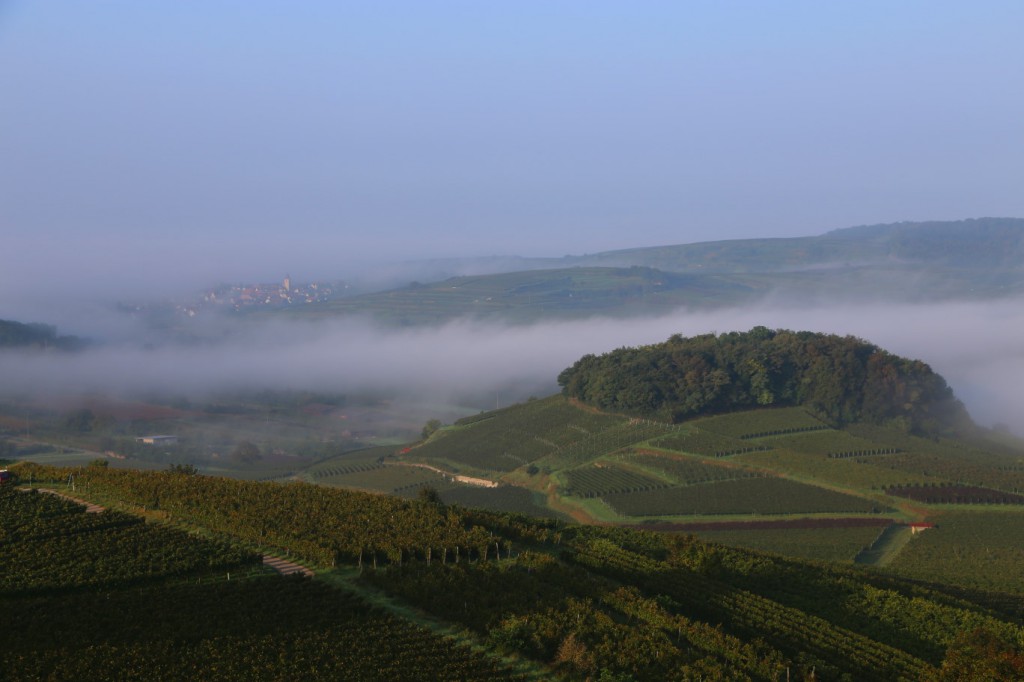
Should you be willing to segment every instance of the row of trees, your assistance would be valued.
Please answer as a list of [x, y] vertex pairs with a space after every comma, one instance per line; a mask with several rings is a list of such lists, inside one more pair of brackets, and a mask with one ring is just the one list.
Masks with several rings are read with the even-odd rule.
[[62, 350], [79, 350], [87, 345], [85, 341], [75, 336], [58, 336], [56, 326], [34, 323], [27, 324], [8, 320], [0, 320], [0, 347], [27, 347], [40, 349], [49, 348], [56, 348]]
[[855, 337], [755, 328], [748, 332], [704, 335], [688, 338], [676, 335], [663, 343], [637, 348], [622, 348], [602, 356], [586, 355], [557, 377], [564, 394], [600, 408], [676, 422], [699, 415], [772, 406], [804, 406], [831, 424], [865, 421], [899, 426], [911, 432], [930, 434], [970, 429], [971, 420], [944, 380], [923, 362], [898, 357]]

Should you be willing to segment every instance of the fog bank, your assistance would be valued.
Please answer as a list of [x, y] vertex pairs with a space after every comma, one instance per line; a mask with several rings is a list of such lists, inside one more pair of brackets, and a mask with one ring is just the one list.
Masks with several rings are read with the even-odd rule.
[[519, 326], [460, 321], [434, 328], [389, 329], [350, 319], [317, 323], [276, 321], [243, 324], [217, 343], [149, 347], [124, 341], [98, 346], [78, 354], [0, 352], [0, 393], [45, 395], [89, 391], [118, 394], [160, 391], [172, 394], [196, 395], [241, 388], [266, 388], [344, 392], [372, 390], [390, 394], [440, 399], [505, 390], [508, 399], [555, 392], [557, 374], [584, 354], [605, 352], [620, 347], [661, 342], [674, 333], [689, 335], [747, 330], [754, 326], [855, 335], [896, 354], [925, 361], [946, 379], [980, 425], [1002, 422], [1021, 434], [1024, 415], [1018, 388], [1024, 384], [1024, 349], [1020, 344], [1020, 330], [1024, 328], [1024, 308], [1018, 299], [993, 302], [926, 305], [789, 307], [784, 305], [699, 312], [680, 311], [656, 318], [630, 319], [597, 318]]

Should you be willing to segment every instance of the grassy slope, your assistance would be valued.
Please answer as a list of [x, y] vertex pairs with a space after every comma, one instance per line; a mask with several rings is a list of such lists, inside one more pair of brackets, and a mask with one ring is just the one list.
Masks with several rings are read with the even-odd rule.
[[[977, 508], [930, 505], [887, 495], [884, 488], [894, 485], [930, 485], [959, 482], [1011, 489], [1018, 485], [1020, 442], [994, 440], [982, 435], [974, 442], [920, 439], [882, 427], [856, 426], [846, 430], [823, 429], [754, 438], [740, 436], [821, 424], [798, 408], [753, 411], [694, 420], [684, 425], [632, 424], [625, 417], [601, 414], [555, 396], [479, 416], [440, 431], [426, 443], [399, 457], [430, 463], [448, 471], [457, 468], [546, 496], [549, 508], [588, 523], [636, 524], [653, 516], [625, 517], [620, 508], [632, 508], [649, 498], [658, 511], [657, 520], [675, 522], [844, 517], [887, 518], [897, 523], [948, 518], [956, 521], [957, 534], [934, 532], [913, 538], [902, 551], [885, 556], [889, 570], [930, 579], [953, 575], [961, 583], [990, 588], [998, 584], [998, 571], [1014, 571], [1013, 562], [1023, 558], [1011, 551], [988, 551], [993, 567], [971, 579], [966, 560], [946, 561], [978, 551], [972, 538], [991, 524], [993, 517], [1024, 526], [1024, 507], [1006, 505]], [[701, 531], [717, 541], [800, 556], [849, 562], [878, 535], [878, 529]], [[743, 443], [768, 449], [721, 457], [708, 454], [722, 443]], [[705, 496], [715, 490], [715, 515], [692, 509], [694, 491], [706, 488]], [[775, 513], [767, 515], [752, 511], [761, 489]], [[781, 499], [772, 493], [781, 478], [806, 487], [794, 487]], [[843, 499], [861, 501], [844, 512]], [[495, 454], [488, 443], [511, 449]], [[829, 453], [864, 454], [829, 458]], [[991, 537], [988, 545], [1000, 546], [999, 537]], [[672, 512], [674, 498], [680, 500], [676, 512]]]
[[[514, 322], [604, 314], [634, 316], [680, 307], [732, 305], [752, 300], [768, 291], [800, 300], [854, 300], [915, 301], [997, 297], [1024, 293], [1024, 219], [982, 219], [943, 223], [900, 224], [839, 230], [813, 237], [736, 240], [641, 248], [556, 259], [532, 259], [518, 265], [534, 269], [456, 277], [285, 310], [283, 314], [318, 317], [358, 314], [397, 324], [429, 324], [468, 315]], [[259, 311], [257, 315], [283, 313]], [[494, 264], [480, 264], [486, 270]]]

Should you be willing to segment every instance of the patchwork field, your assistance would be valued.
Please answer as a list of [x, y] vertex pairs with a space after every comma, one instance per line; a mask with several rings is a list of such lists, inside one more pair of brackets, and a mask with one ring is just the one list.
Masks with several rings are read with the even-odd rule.
[[827, 513], [876, 513], [887, 511], [876, 503], [862, 498], [780, 478], [763, 478], [720, 481], [697, 485], [667, 488], [649, 491], [607, 494], [602, 497], [612, 508], [625, 516], [685, 516], [742, 514], [761, 515]]
[[1024, 515], [1015, 510], [997, 511], [966, 511], [944, 509], [935, 512], [928, 517], [936, 526], [917, 535], [889, 566], [890, 570], [901, 575], [925, 580], [948, 581], [984, 589], [1024, 593], [1024, 572], [1020, 571], [1024, 563]]

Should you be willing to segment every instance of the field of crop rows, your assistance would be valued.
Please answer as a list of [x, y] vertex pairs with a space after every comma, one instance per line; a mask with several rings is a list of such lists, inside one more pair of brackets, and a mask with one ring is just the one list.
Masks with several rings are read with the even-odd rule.
[[642, 467], [657, 471], [673, 480], [677, 484], [688, 485], [741, 478], [761, 477], [761, 474], [733, 466], [722, 466], [692, 458], [662, 455], [650, 453], [635, 453], [621, 456], [623, 461], [636, 464]]
[[913, 474], [921, 474], [943, 482], [992, 488], [1013, 493], [1024, 491], [1024, 472], [1012, 469], [998, 469], [970, 462], [963, 459], [956, 460], [936, 454], [916, 453], [902, 453], [881, 458], [891, 470]]
[[85, 515], [80, 505], [63, 501], [42, 493], [17, 491], [9, 488], [0, 489], [0, 501], [4, 529], [0, 546], [0, 590], [6, 594], [37, 593], [70, 587], [97, 586], [120, 586], [172, 576], [197, 575], [256, 569], [262, 564], [259, 555], [233, 548], [226, 544], [198, 538], [168, 527], [145, 524], [141, 518], [111, 511]]
[[356, 489], [401, 494], [414, 494], [421, 488], [428, 485], [439, 490], [457, 485], [439, 473], [421, 467], [394, 465], [382, 465], [323, 477], [316, 479], [316, 483]]
[[598, 497], [612, 493], [641, 492], [665, 487], [669, 485], [663, 481], [622, 468], [606, 464], [602, 464], [583, 467], [566, 471], [567, 484], [562, 490], [563, 494], [587, 498]]
[[928, 518], [938, 526], [915, 536], [890, 565], [889, 569], [901, 574], [925, 580], [942, 580], [985, 589], [1012, 592], [1024, 592], [1024, 572], [1020, 571], [1024, 563], [1024, 513], [1014, 508], [1003, 511], [965, 511], [943, 510]]
[[689, 424], [704, 430], [736, 438], [750, 437], [754, 434], [765, 434], [828, 427], [801, 407], [771, 409], [753, 410], [716, 416], [695, 420]]
[[871, 513], [879, 511], [877, 503], [862, 498], [788, 480], [768, 478], [730, 480], [690, 486], [667, 488], [644, 492], [605, 495], [603, 499], [618, 512], [627, 516], [661, 516], [745, 514], [848, 513]]
[[466, 507], [475, 507], [528, 516], [567, 519], [562, 515], [543, 506], [542, 502], [536, 499], [536, 493], [521, 487], [504, 485], [496, 488], [486, 488], [474, 486], [462, 485], [441, 491], [441, 498], [447, 504], [457, 504]]
[[780, 448], [784, 447], [793, 451], [817, 456], [826, 457], [829, 453], [855, 451], [860, 450], [864, 451], [881, 447], [888, 447], [884, 443], [880, 443], [855, 436], [845, 431], [828, 429], [793, 434], [772, 439], [773, 444]]
[[426, 443], [414, 449], [411, 455], [417, 458], [445, 461], [480, 470], [511, 471], [548, 456], [557, 460], [561, 466], [575, 462], [582, 463], [603, 454], [666, 432], [672, 427], [634, 420], [619, 416], [593, 413], [573, 406], [559, 395], [539, 400], [534, 400], [499, 411], [503, 419], [478, 419], [462, 420], [454, 429], [442, 431]]
[[974, 486], [950, 485], [931, 485], [929, 486], [904, 486], [888, 488], [885, 493], [892, 495], [930, 504], [993, 504], [1016, 505], [1024, 504], [1024, 495], [1017, 494]]
[[742, 440], [703, 429], [692, 428], [688, 433], [673, 434], [656, 440], [651, 444], [656, 447], [711, 457], [721, 457], [748, 452], [768, 450], [768, 445], [754, 444]]
[[821, 529], [804, 529], [693, 531], [700, 539], [731, 546], [781, 554], [786, 556], [841, 563], [851, 563], [859, 551], [873, 542], [880, 532], [880, 528], [871, 526]]

